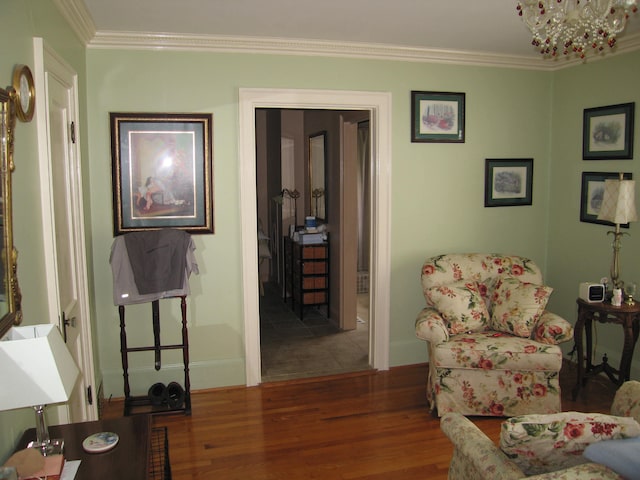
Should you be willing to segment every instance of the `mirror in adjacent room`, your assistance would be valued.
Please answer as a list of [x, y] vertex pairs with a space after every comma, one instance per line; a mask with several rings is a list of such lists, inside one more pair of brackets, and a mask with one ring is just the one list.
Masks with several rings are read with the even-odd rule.
[[10, 86], [8, 90], [0, 89], [0, 221], [2, 228], [0, 251], [0, 274], [2, 279], [0, 287], [0, 338], [13, 326], [21, 323], [22, 318], [21, 303], [21, 295], [17, 278], [17, 254], [13, 242], [12, 199], [11, 174], [14, 167], [13, 160], [13, 142], [16, 120], [16, 101], [20, 100]]
[[325, 176], [326, 160], [326, 132], [320, 132], [309, 137], [309, 187], [310, 215], [315, 217], [319, 220], [326, 221], [326, 180]]

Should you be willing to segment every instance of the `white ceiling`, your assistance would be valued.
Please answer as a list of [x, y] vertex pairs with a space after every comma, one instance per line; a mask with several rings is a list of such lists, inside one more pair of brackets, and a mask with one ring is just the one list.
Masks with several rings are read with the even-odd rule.
[[[428, 49], [540, 57], [529, 42], [531, 38], [516, 11], [517, 0], [83, 0], [98, 33], [134, 32], [141, 33], [162, 33], [194, 35], [286, 39], [373, 44]], [[624, 37], [640, 32], [640, 13], [629, 21], [627, 33], [619, 36], [619, 44], [623, 43]]]

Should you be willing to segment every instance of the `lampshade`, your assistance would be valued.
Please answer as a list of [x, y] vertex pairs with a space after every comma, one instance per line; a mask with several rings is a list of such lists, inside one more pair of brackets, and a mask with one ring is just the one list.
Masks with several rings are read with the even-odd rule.
[[0, 339], [0, 410], [6, 410], [65, 402], [69, 399], [79, 374], [79, 371], [57, 327], [51, 324], [30, 326], [12, 327], [6, 335]]
[[602, 204], [597, 219], [602, 220], [609, 221], [615, 224], [624, 224], [638, 220], [635, 204], [635, 180], [606, 179]]

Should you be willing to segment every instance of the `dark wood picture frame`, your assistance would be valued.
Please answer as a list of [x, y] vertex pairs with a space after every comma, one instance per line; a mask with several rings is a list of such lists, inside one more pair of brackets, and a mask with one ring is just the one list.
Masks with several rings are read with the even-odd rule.
[[411, 142], [465, 143], [465, 93], [446, 92], [411, 91]]
[[213, 213], [212, 126], [212, 114], [182, 113], [110, 113], [111, 136], [113, 205], [114, 217], [114, 235], [151, 229], [172, 228], [203, 234], [214, 232]]
[[533, 161], [532, 157], [523, 159], [486, 159], [485, 164], [485, 207], [517, 206], [528, 205], [532, 205]]
[[[615, 226], [612, 222], [597, 219], [604, 193], [604, 181], [607, 179], [619, 179], [619, 173], [603, 172], [583, 172], [581, 182], [580, 221], [582, 222], [598, 224], [610, 226]], [[627, 180], [632, 179], [632, 173], [624, 173], [623, 178]], [[620, 226], [629, 229], [629, 223]]]
[[632, 159], [633, 155], [635, 102], [585, 109], [583, 117], [583, 160], [616, 159]]

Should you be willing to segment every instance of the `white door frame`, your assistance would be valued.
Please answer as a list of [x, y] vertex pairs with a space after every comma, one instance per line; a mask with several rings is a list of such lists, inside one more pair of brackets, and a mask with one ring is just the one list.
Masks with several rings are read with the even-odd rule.
[[68, 408], [59, 408], [59, 414], [62, 422], [98, 420], [98, 394], [96, 386], [88, 286], [88, 281], [83, 204], [80, 145], [78, 110], [78, 76], [71, 66], [44, 42], [42, 38], [35, 37], [33, 41], [34, 51], [34, 69], [36, 89], [36, 116], [38, 143], [45, 271], [47, 290], [47, 306], [49, 313], [49, 322], [58, 324], [61, 307], [59, 303], [54, 219], [53, 212], [53, 194], [49, 132], [47, 76], [53, 75], [68, 85], [72, 93], [71, 117], [69, 121], [74, 121], [77, 141], [69, 147], [74, 151], [70, 155], [75, 182], [71, 194], [74, 200], [70, 214], [74, 219], [74, 230], [78, 271], [78, 289], [80, 293], [78, 300], [83, 320], [80, 336], [83, 357], [79, 366], [83, 380], [83, 384], [92, 388], [93, 403], [84, 402], [82, 418], [70, 418]]
[[386, 371], [389, 367], [390, 281], [391, 159], [391, 94], [387, 92], [240, 88], [239, 93], [239, 144], [242, 257], [246, 377], [247, 386], [258, 385], [261, 381], [258, 260], [257, 255], [256, 166], [255, 119], [256, 108], [328, 109], [339, 110], [366, 110], [370, 111], [372, 139], [372, 239], [370, 279], [371, 300], [370, 311], [372, 338], [370, 361], [373, 368]]

